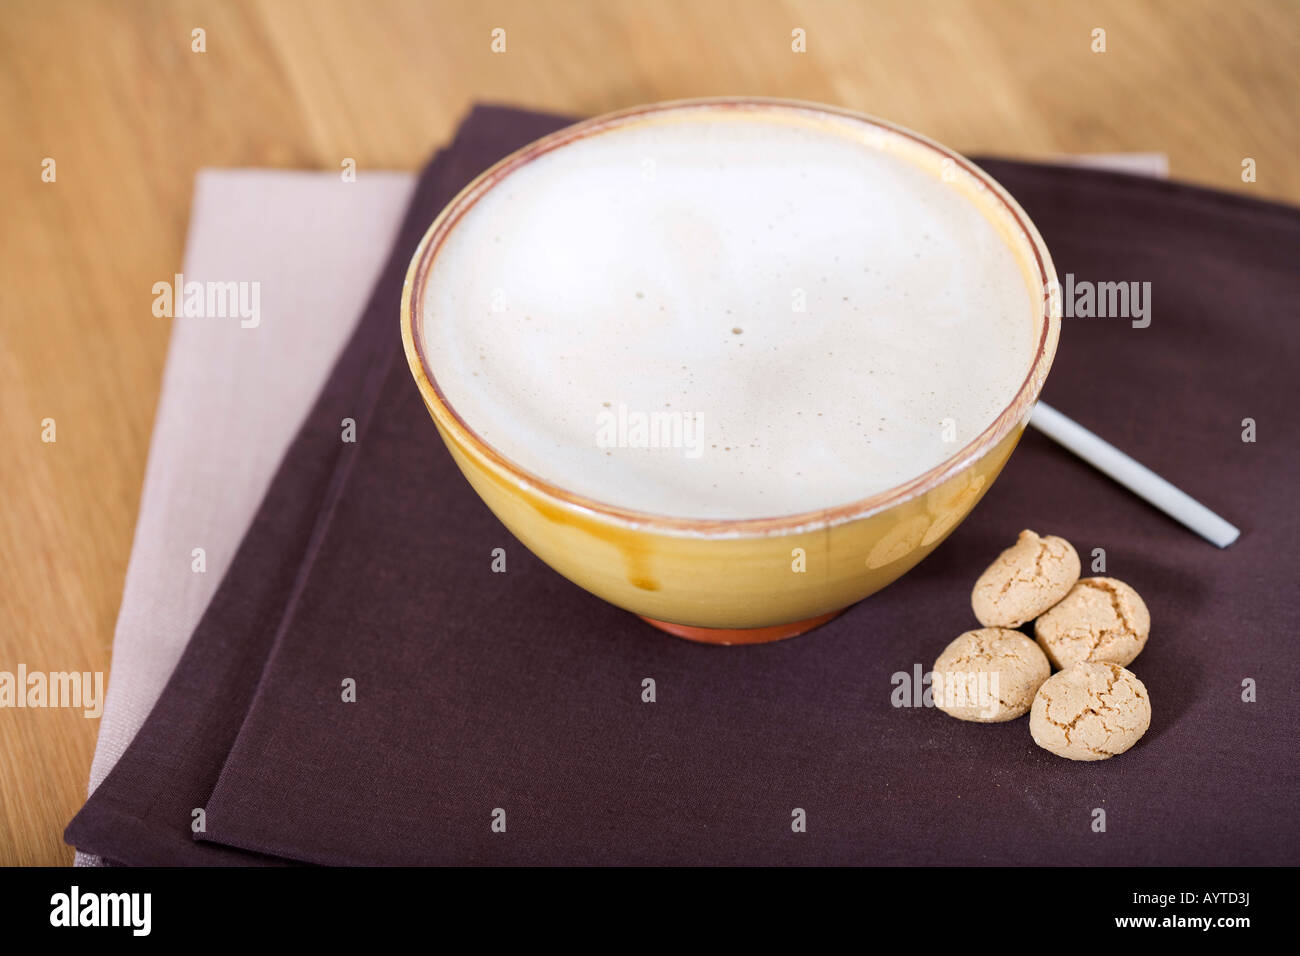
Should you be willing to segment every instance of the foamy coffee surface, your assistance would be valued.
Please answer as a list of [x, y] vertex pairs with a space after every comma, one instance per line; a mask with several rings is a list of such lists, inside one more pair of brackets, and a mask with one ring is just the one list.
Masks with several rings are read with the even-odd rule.
[[909, 140], [761, 111], [669, 114], [586, 137], [526, 163], [480, 197], [448, 235], [427, 278], [420, 335], [427, 364], [449, 404], [466, 424], [507, 459], [557, 486], [606, 504], [662, 515], [730, 519], [778, 516], [849, 503], [905, 482], [948, 459], [986, 428], [1011, 401], [1031, 366], [1033, 339], [1031, 289], [1013, 251], [984, 210], [933, 168], [923, 168]]

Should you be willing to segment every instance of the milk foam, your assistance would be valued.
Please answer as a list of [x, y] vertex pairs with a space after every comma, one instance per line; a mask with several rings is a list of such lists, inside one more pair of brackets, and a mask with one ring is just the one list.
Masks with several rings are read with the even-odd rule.
[[561, 147], [522, 166], [480, 197], [447, 237], [427, 278], [420, 335], [429, 368], [451, 407], [492, 447], [519, 466], [571, 492], [623, 508], [670, 516], [731, 519], [777, 516], [842, 505], [905, 482], [956, 454], [1006, 408], [1029, 371], [1033, 352], [1032, 289], [1013, 251], [981, 205], [917, 159], [918, 147], [897, 135], [865, 137], [857, 125], [816, 122], [774, 108], [730, 114], [695, 111], [639, 121]]

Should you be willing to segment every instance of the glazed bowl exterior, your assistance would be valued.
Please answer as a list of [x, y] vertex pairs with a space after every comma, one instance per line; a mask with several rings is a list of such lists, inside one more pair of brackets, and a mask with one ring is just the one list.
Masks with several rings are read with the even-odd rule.
[[[608, 602], [658, 622], [708, 629], [766, 628], [816, 618], [841, 610], [892, 583], [930, 553], [965, 517], [994, 482], [1019, 440], [1051, 365], [1059, 336], [1060, 312], [1055, 273], [1046, 246], [1025, 213], [997, 183], [963, 157], [920, 136], [880, 120], [817, 104], [755, 98], [726, 98], [653, 104], [581, 122], [528, 145], [485, 172], [462, 191], [435, 220], [412, 258], [401, 300], [401, 331], [411, 371], [439, 433], [464, 476], [495, 515], [531, 551], [565, 577]], [[792, 111], [802, 119], [860, 125], [865, 136], [879, 130], [907, 137], [933, 160], [933, 172], [971, 194], [1016, 250], [1038, 311], [1028, 316], [1035, 342], [1031, 368], [1013, 399], [990, 426], [940, 465], [899, 486], [843, 506], [778, 517], [737, 520], [692, 519], [631, 511], [575, 495], [517, 466], [481, 439], [450, 405], [429, 370], [419, 334], [424, 285], [443, 241], [473, 202], [519, 166], [579, 138], [601, 134], [623, 123], [672, 118], [674, 110], [743, 110]]]

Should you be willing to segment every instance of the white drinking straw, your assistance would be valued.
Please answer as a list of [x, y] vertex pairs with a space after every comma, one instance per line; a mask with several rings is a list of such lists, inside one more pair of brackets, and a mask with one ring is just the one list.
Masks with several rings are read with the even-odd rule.
[[1219, 547], [1224, 548], [1233, 543], [1240, 534], [1239, 529], [1149, 469], [1049, 405], [1039, 401], [1028, 423], [1099, 470]]

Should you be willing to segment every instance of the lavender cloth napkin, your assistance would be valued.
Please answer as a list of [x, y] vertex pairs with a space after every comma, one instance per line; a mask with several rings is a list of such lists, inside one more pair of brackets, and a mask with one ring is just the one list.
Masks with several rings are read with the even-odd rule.
[[[1290, 209], [1122, 176], [990, 162], [987, 167], [1020, 198], [1045, 234], [1061, 271], [1083, 280], [1151, 280], [1154, 321], [1141, 331], [1120, 320], [1069, 319], [1047, 398], [1244, 524], [1242, 541], [1219, 553], [1031, 433], [980, 508], [937, 553], [895, 585], [804, 639], [744, 650], [707, 648], [669, 639], [563, 581], [510, 538], [459, 477], [422, 408], [394, 336], [397, 288], [415, 238], [454, 189], [495, 158], [559, 122], [506, 111], [478, 110], [423, 178], [397, 248], [353, 341], [285, 462], [234, 563], [148, 723], [67, 832], [71, 842], [130, 863], [269, 862], [272, 856], [316, 862], [1295, 862], [1293, 719], [1282, 696], [1298, 675], [1287, 637], [1298, 616], [1286, 579], [1300, 520], [1286, 507], [1253, 521], [1259, 502], [1286, 502], [1297, 455], [1286, 374], [1297, 347], [1294, 256], [1300, 241], [1300, 216]], [[976, 573], [1023, 525], [1067, 535], [1085, 556], [1105, 547], [1109, 572], [1136, 585], [1151, 606], [1156, 636], [1134, 666], [1156, 701], [1152, 732], [1127, 756], [1099, 765], [1070, 765], [1035, 748], [1023, 721], [994, 726], [963, 725], [927, 708], [895, 707], [894, 674], [927, 668], [950, 637], [971, 626], [968, 592]], [[1252, 445], [1241, 442], [1241, 417], [1267, 424], [1273, 435]], [[336, 422], [353, 409], [362, 441], [341, 446]], [[509, 573], [491, 574], [490, 551], [508, 549]], [[194, 809], [206, 808], [205, 843], [191, 838]], [[1241, 701], [1242, 679], [1259, 680], [1258, 703]], [[658, 702], [641, 702], [641, 678], [657, 680]], [[808, 812], [808, 833], [790, 831], [794, 808]], [[357, 703], [340, 700], [342, 679], [356, 680]], [[1107, 832], [1092, 832], [1097, 807], [1107, 810]], [[504, 834], [490, 827], [496, 809], [509, 821]]]
[[[409, 200], [415, 179], [410, 173], [374, 172], [345, 183], [337, 174], [252, 170], [206, 169], [198, 174], [182, 273], [186, 282], [258, 282], [258, 320], [179, 316], [174, 319], [134, 540], [114, 637], [111, 676], [88, 788], [93, 792], [126, 749], [156, 701], [228, 566], [287, 448], [356, 322]], [[94, 865], [95, 859], [81, 854], [78, 863]]]

